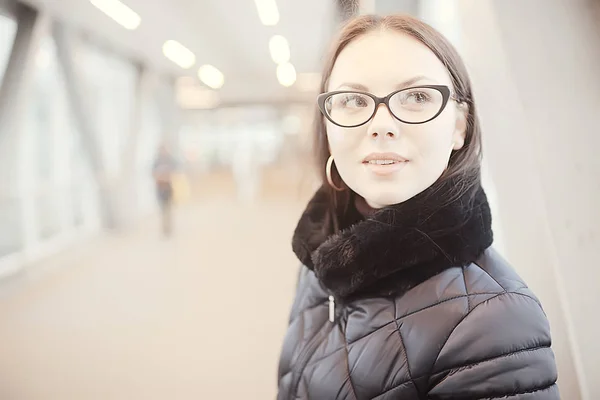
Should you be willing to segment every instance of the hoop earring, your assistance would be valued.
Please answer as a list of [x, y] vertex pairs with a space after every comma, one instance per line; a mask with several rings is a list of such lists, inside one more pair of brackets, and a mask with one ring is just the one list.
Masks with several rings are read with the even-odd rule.
[[346, 189], [337, 187], [334, 183], [332, 177], [331, 169], [334, 161], [333, 156], [330, 155], [327, 162], [326, 169], [326, 174], [327, 180], [329, 184], [334, 190], [339, 191], [343, 191]]

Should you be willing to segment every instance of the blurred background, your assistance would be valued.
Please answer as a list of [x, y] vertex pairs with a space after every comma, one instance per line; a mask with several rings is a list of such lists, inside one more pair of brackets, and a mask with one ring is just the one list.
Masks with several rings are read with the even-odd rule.
[[[496, 245], [540, 297], [551, 322], [562, 397], [567, 400], [600, 400], [600, 273], [598, 253], [600, 242], [600, 127], [600, 0], [302, 0], [230, 0], [226, 1], [158, 0], [0, 0], [0, 399], [270, 399], [275, 397], [277, 362], [293, 295], [298, 263], [289, 244], [298, 218], [317, 183], [310, 158], [311, 128], [322, 63], [332, 37], [344, 20], [361, 13], [408, 13], [419, 16], [443, 32], [458, 47], [470, 70], [484, 130], [484, 181], [493, 210]], [[162, 168], [173, 173], [174, 205], [162, 209], [156, 186]]]

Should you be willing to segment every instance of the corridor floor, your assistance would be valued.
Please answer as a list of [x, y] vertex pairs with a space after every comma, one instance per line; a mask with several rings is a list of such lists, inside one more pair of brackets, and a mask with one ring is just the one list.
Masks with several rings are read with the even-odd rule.
[[103, 236], [51, 258], [0, 284], [0, 400], [101, 400], [249, 399], [273, 399], [276, 394], [277, 361], [292, 299], [298, 263], [291, 250], [290, 238], [301, 209], [301, 203], [275, 200], [250, 206], [241, 206], [228, 199], [212, 199], [180, 209], [176, 216], [176, 230], [173, 239], [164, 239], [158, 233], [156, 218], [152, 217], [126, 233]]

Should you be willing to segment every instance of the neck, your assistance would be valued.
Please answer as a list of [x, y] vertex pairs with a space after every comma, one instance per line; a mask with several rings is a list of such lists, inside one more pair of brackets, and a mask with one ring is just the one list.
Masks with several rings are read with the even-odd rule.
[[372, 207], [361, 195], [355, 194], [354, 206], [355, 206], [357, 211], [364, 217], [366, 218], [370, 217], [376, 213], [376, 212], [380, 209], [376, 207]]

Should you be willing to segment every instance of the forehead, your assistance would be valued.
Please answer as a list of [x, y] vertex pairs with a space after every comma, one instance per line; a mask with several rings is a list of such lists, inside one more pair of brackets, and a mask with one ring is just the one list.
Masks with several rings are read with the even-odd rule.
[[336, 61], [330, 77], [328, 90], [335, 90], [345, 83], [357, 83], [367, 87], [372, 93], [383, 96], [392, 90], [395, 86], [416, 76], [424, 76], [431, 78], [423, 83], [433, 83], [451, 85], [451, 80], [447, 70], [443, 64], [429, 48], [411, 36], [403, 33], [392, 31], [375, 31], [362, 36], [354, 40], [341, 52]]

